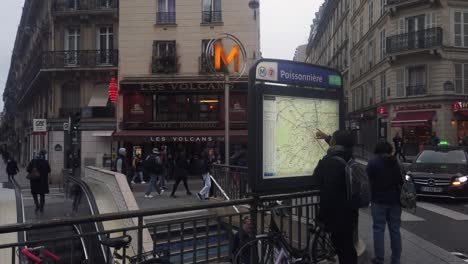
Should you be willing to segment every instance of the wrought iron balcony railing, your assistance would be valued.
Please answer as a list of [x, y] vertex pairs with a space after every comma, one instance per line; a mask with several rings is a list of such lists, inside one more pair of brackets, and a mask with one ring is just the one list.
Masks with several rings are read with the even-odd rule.
[[156, 23], [159, 24], [175, 24], [176, 22], [176, 12], [158, 12], [156, 15]]
[[96, 67], [117, 66], [118, 62], [118, 50], [73, 50], [71, 51], [53, 51], [45, 52], [43, 56], [43, 68], [56, 68], [79, 67], [88, 67], [92, 68]]
[[52, 10], [55, 12], [67, 12], [67, 13], [80, 11], [103, 10], [109, 10], [118, 8], [118, 0], [54, 0], [52, 6]]
[[420, 49], [425, 49], [439, 47], [442, 45], [442, 40], [443, 36], [442, 32], [442, 28], [438, 27], [418, 31], [406, 33], [398, 35], [388, 37], [386, 41], [387, 54], [391, 54], [406, 51]]
[[222, 21], [222, 12], [220, 11], [205, 11], [203, 12], [202, 13], [202, 23], [221, 23]]
[[161, 57], [157, 57], [153, 58], [152, 65], [152, 72], [153, 74], [157, 74], [166, 73], [166, 74], [171, 73], [176, 73], [177, 71], [177, 58], [175, 54], [174, 55], [170, 55]]
[[407, 86], [406, 89], [406, 96], [411, 96], [426, 95], [427, 91], [427, 89], [426, 85], [416, 85], [414, 86]]
[[395, 5], [408, 3], [415, 2], [427, 2], [427, 0], [387, 0], [386, 6], [387, 5]]

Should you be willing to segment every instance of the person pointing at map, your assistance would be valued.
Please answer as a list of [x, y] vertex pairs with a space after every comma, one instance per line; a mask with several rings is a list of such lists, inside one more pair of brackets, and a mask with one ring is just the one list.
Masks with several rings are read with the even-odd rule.
[[357, 255], [353, 238], [353, 230], [357, 223], [359, 210], [348, 203], [346, 184], [345, 164], [339, 161], [341, 159], [347, 162], [352, 158], [352, 151], [354, 144], [354, 139], [351, 133], [345, 130], [339, 130], [334, 132], [332, 136], [328, 135], [319, 129], [316, 130], [316, 139], [324, 139], [330, 146], [326, 154], [319, 162], [314, 171], [313, 177], [317, 182], [320, 193], [320, 208], [319, 219], [324, 222], [326, 228], [331, 234], [331, 239], [338, 256], [340, 263], [353, 264], [357, 264]]

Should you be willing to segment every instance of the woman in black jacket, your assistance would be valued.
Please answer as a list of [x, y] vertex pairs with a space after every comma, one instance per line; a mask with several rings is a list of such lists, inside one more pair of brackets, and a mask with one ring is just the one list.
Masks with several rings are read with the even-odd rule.
[[[41, 150], [38, 157], [32, 160], [29, 164], [27, 168], [27, 172], [31, 175], [30, 178], [30, 185], [31, 191], [34, 201], [36, 207], [35, 212], [40, 211], [42, 213], [44, 209], [45, 198], [45, 194], [49, 194], [49, 188], [48, 175], [51, 171], [50, 166], [48, 162], [45, 158], [46, 152], [45, 150]], [[35, 174], [36, 172], [40, 173], [38, 177], [32, 177], [32, 174]], [[38, 201], [38, 194], [40, 199]]]
[[181, 181], [183, 181], [186, 191], [187, 195], [191, 195], [192, 194], [189, 190], [188, 184], [187, 183], [187, 179], [188, 171], [190, 166], [187, 158], [185, 154], [185, 152], [180, 152], [177, 156], [175, 162], [174, 174], [176, 181], [173, 187], [172, 194], [171, 192], [171, 197], [176, 198], [175, 193]]
[[374, 248], [375, 257], [372, 261], [373, 264], [384, 264], [384, 236], [386, 223], [388, 224], [390, 235], [392, 253], [391, 260], [391, 264], [400, 264], [400, 259], [402, 248], [400, 229], [402, 208], [401, 210], [400, 199], [401, 187], [403, 183], [403, 177], [400, 166], [395, 156], [392, 156], [393, 149], [390, 143], [386, 142], [379, 142], [376, 146], [374, 152], [377, 156], [369, 162], [366, 169], [369, 179], [371, 191], [371, 199], [372, 207], [371, 207], [373, 222]]
[[9, 158], [7, 162], [7, 165], [6, 170], [8, 177], [8, 179], [10, 182], [19, 171], [19, 167], [18, 169], [17, 163], [13, 158]]

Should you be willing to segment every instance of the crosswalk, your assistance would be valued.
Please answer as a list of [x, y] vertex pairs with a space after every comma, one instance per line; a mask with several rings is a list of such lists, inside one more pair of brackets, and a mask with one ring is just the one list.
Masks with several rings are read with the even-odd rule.
[[[464, 212], [458, 211], [451, 208], [443, 207], [445, 206], [432, 203], [424, 202], [418, 202], [416, 212], [403, 210], [401, 218], [402, 222], [415, 222], [426, 221], [431, 220], [423, 217], [420, 213], [418, 217], [418, 212], [421, 212], [421, 210], [427, 211], [433, 214], [448, 218], [448, 219], [458, 221], [468, 221], [468, 211]], [[463, 209], [463, 207], [468, 208], [468, 204], [464, 204], [458, 209]]]

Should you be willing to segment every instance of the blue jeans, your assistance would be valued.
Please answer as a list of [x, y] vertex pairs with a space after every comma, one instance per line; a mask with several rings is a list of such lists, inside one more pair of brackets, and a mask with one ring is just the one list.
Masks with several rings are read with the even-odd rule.
[[402, 244], [400, 231], [401, 221], [401, 215], [402, 211], [400, 205], [393, 205], [395, 206], [377, 204], [373, 203], [371, 208], [372, 212], [373, 223], [374, 251], [375, 257], [383, 263], [385, 254], [385, 247], [384, 243], [385, 231], [385, 225], [388, 224], [389, 231], [392, 251], [391, 262], [393, 264], [400, 264], [400, 260], [402, 249]]
[[141, 182], [145, 181], [144, 180], [143, 176], [143, 172], [141, 171], [136, 171], [135, 170], [134, 175], [132, 179], [132, 181], [136, 181], [135, 180], [139, 175], [140, 181]]
[[208, 199], [209, 197], [209, 193], [211, 186], [211, 181], [210, 174], [208, 173], [204, 174], [202, 176], [204, 186], [199, 193], [204, 199]]
[[161, 189], [159, 183], [162, 181], [159, 179], [162, 179], [162, 175], [150, 174], [150, 181], [147, 189], [145, 193], [146, 195], [150, 195], [153, 190], [156, 190], [159, 194], [161, 191]]

